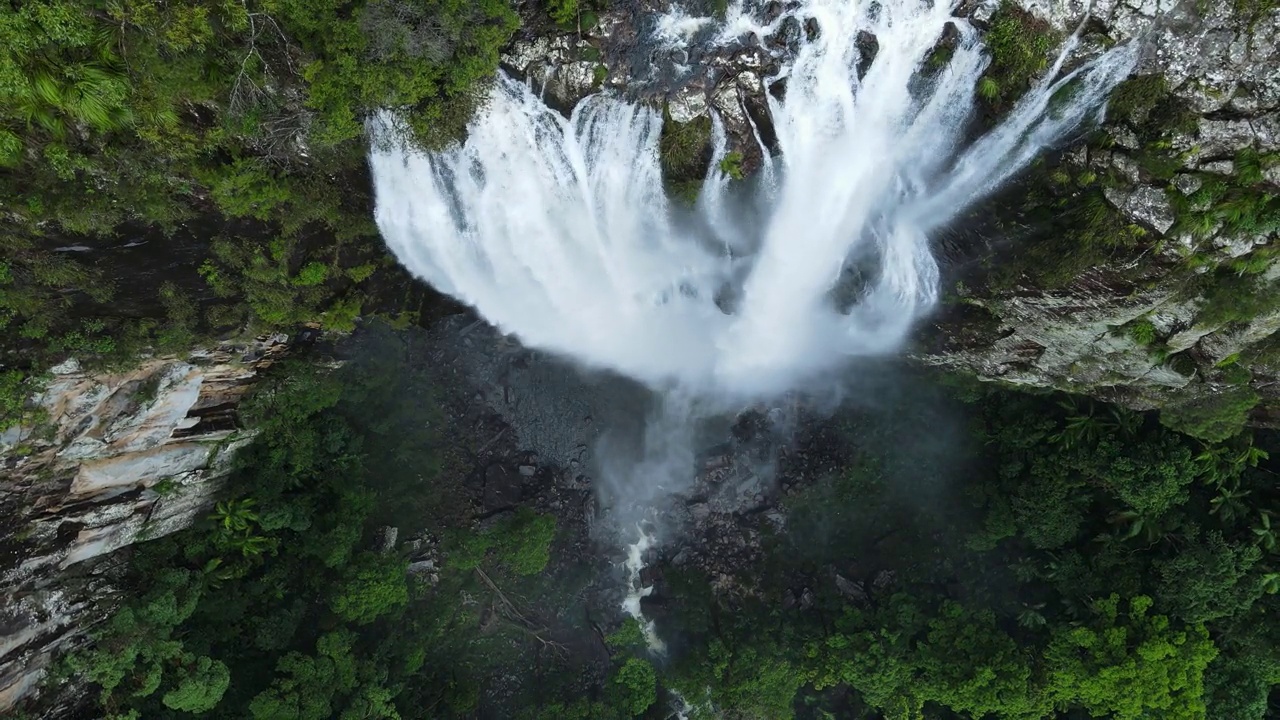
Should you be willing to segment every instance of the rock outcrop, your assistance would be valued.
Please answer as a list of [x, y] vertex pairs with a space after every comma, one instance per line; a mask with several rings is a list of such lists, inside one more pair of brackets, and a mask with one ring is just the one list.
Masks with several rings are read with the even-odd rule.
[[119, 560], [113, 553], [134, 543], [180, 530], [209, 509], [236, 448], [250, 440], [237, 421], [236, 407], [258, 373], [288, 349], [286, 336], [272, 336], [245, 343], [228, 343], [183, 357], [152, 358], [125, 372], [88, 372], [72, 360], [59, 364], [37, 399], [43, 422], [6, 429], [0, 436], [0, 460], [6, 467], [0, 482], [0, 513], [6, 523], [0, 533], [0, 585], [7, 590], [0, 602], [0, 714], [35, 690], [51, 661], [82, 641], [87, 631], [111, 611]]
[[[952, 301], [982, 309], [978, 314], [945, 310], [931, 331], [957, 341], [919, 354], [923, 361], [1022, 386], [1051, 387], [1097, 396], [1143, 410], [1200, 404], [1209, 413], [1219, 397], [1256, 396], [1251, 420], [1260, 426], [1280, 424], [1280, 241], [1280, 207], [1273, 202], [1280, 183], [1280, 9], [1226, 2], [1196, 3], [1169, 0], [1078, 2], [1074, 0], [1020, 0], [1019, 5], [1063, 34], [1072, 31], [1087, 15], [1093, 31], [1081, 46], [1096, 50], [1111, 43], [1131, 40], [1145, 44], [1144, 55], [1129, 86], [1118, 91], [1102, 129], [1062, 156], [1063, 175], [1104, 198], [1135, 242], [1113, 242], [1070, 282], [1050, 288], [1025, 275], [1011, 283], [960, 284]], [[987, 331], [968, 336], [956, 321], [977, 316]], [[1016, 240], [1003, 256], [1022, 252]]]

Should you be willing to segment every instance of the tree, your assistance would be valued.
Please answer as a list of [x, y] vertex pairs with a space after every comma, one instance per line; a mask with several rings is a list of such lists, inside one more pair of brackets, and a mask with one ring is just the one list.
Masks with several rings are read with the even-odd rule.
[[331, 715], [334, 698], [351, 692], [356, 686], [356, 664], [351, 652], [356, 636], [349, 631], [344, 630], [325, 634], [316, 643], [316, 655], [310, 656], [295, 652], [287, 654], [276, 665], [277, 676], [269, 688], [256, 695], [248, 707], [255, 720], [327, 720]]
[[1155, 560], [1154, 568], [1158, 576], [1156, 596], [1162, 606], [1189, 624], [1204, 623], [1227, 617], [1244, 614], [1263, 593], [1261, 583], [1255, 578], [1251, 579], [1251, 572], [1263, 555], [1258, 548], [1227, 543], [1219, 532], [1211, 531], [1201, 538], [1189, 537], [1181, 550], [1171, 557]]
[[1059, 708], [1081, 707], [1095, 716], [1107, 715], [1118, 720], [1140, 720], [1157, 714], [1169, 720], [1195, 720], [1205, 716], [1204, 671], [1218, 653], [1202, 624], [1175, 630], [1167, 616], [1147, 615], [1153, 600], [1140, 595], [1127, 602], [1127, 612], [1121, 613], [1119, 596], [1114, 594], [1096, 603], [1091, 621], [1081, 626], [1055, 626], [1045, 656], [1047, 664], [1048, 694]]
[[634, 717], [643, 714], [656, 700], [656, 673], [653, 667], [648, 661], [634, 657], [626, 660], [613, 676], [611, 686], [613, 700], [612, 705], [620, 710], [628, 717]]
[[345, 620], [359, 624], [367, 624], [408, 602], [407, 562], [402, 558], [369, 552], [363, 552], [344, 571], [345, 577], [330, 596], [329, 605], [336, 614]]
[[220, 661], [207, 657], [198, 657], [193, 664], [183, 665], [177, 672], [177, 684], [175, 688], [165, 693], [162, 698], [163, 705], [172, 709], [198, 714], [206, 712], [215, 707], [223, 696], [230, 682], [230, 673], [226, 665]]

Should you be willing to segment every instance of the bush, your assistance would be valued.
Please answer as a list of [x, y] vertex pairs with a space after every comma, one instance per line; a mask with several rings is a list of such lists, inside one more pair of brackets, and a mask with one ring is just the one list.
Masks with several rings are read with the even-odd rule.
[[1144, 319], [1136, 322], [1131, 325], [1129, 329], [1129, 336], [1140, 345], [1147, 346], [1151, 345], [1157, 340], [1157, 332], [1155, 326], [1148, 320]]
[[1037, 19], [1013, 3], [1006, 0], [993, 17], [985, 41], [991, 56], [991, 62], [978, 87], [980, 96], [993, 105], [1006, 105], [1019, 98], [1048, 66], [1052, 50], [1060, 40], [1046, 22]]
[[1239, 434], [1245, 427], [1249, 413], [1260, 401], [1259, 395], [1250, 387], [1232, 387], [1218, 394], [1172, 405], [1161, 409], [1159, 422], [1174, 430], [1209, 442], [1221, 442]]
[[610, 704], [617, 708], [630, 718], [643, 714], [656, 700], [656, 688], [657, 680], [656, 673], [652, 665], [643, 659], [633, 657], [626, 660], [612, 678], [611, 685], [613, 700]]

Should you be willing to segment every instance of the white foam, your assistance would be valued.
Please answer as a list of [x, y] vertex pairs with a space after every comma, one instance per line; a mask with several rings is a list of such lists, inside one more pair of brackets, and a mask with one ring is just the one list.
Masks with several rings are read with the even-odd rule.
[[[767, 163], [752, 203], [762, 221], [733, 210], [732, 188], [716, 166], [724, 151], [722, 132], [698, 208], [699, 223], [677, 222], [663, 190], [657, 154], [660, 113], [605, 93], [586, 99], [565, 120], [520, 82], [501, 76], [484, 113], [472, 123], [466, 144], [433, 155], [379, 143], [370, 157], [377, 196], [377, 221], [391, 250], [415, 275], [476, 308], [487, 320], [527, 344], [630, 376], [652, 385], [746, 398], [778, 393], [844, 365], [851, 356], [893, 352], [937, 299], [939, 276], [928, 236], [1002, 183], [1099, 108], [1108, 90], [1131, 71], [1136, 50], [1122, 45], [1057, 81], [1039, 83], [996, 128], [965, 149], [961, 147], [974, 107], [974, 87], [987, 62], [977, 33], [945, 3], [922, 0], [805, 0], [767, 26], [733, 5], [717, 41], [727, 43], [777, 32], [786, 18], [818, 25], [817, 37], [805, 39], [773, 83], [786, 81], [785, 99], [767, 98], [781, 156]], [[960, 31], [953, 55], [931, 85], [921, 86], [921, 69], [950, 22]], [[879, 52], [859, 79], [859, 32], [874, 34]], [[832, 301], [856, 264], [863, 276], [853, 304]], [[667, 24], [678, 38], [698, 32], [706, 22], [681, 16]], [[1069, 81], [1077, 82], [1069, 99], [1050, 100]], [[716, 303], [726, 293], [736, 298], [730, 313]]]

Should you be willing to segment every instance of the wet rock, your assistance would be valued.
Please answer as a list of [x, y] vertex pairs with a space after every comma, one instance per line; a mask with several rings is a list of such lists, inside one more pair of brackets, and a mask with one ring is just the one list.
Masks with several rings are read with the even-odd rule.
[[837, 573], [835, 580], [838, 591], [857, 605], [866, 605], [869, 601], [868, 595], [862, 584], [850, 580]]
[[399, 528], [392, 526], [384, 526], [381, 530], [381, 535], [380, 552], [384, 554], [389, 554], [395, 551], [399, 533]]
[[1196, 167], [1203, 172], [1226, 176], [1234, 175], [1235, 169], [1235, 163], [1231, 160], [1219, 160], [1201, 163]]
[[1104, 195], [1114, 206], [1134, 219], [1152, 227], [1162, 234], [1166, 233], [1175, 221], [1173, 209], [1163, 189], [1142, 185], [1127, 191], [1116, 188], [1104, 188]]
[[1141, 171], [1138, 165], [1129, 155], [1117, 152], [1111, 156], [1111, 166], [1122, 176], [1131, 183], [1137, 184], [1141, 177]]
[[1188, 174], [1179, 174], [1174, 177], [1172, 181], [1175, 187], [1185, 196], [1189, 196], [1196, 192], [1203, 184], [1203, 180], [1196, 175]]
[[493, 511], [509, 508], [518, 503], [522, 495], [522, 475], [502, 464], [496, 463], [487, 467], [485, 471], [485, 482], [483, 496], [484, 507], [488, 511]]
[[554, 67], [544, 72], [542, 78], [547, 93], [566, 107], [571, 107], [597, 89], [596, 69], [601, 64], [591, 61], [575, 61]]
[[672, 121], [683, 124], [705, 115], [709, 106], [705, 90], [695, 85], [685, 85], [670, 96], [667, 107]]
[[744, 128], [748, 126], [748, 121], [740, 90], [735, 85], [725, 84], [716, 89], [712, 97], [712, 105], [720, 115], [727, 127], [736, 128]]

